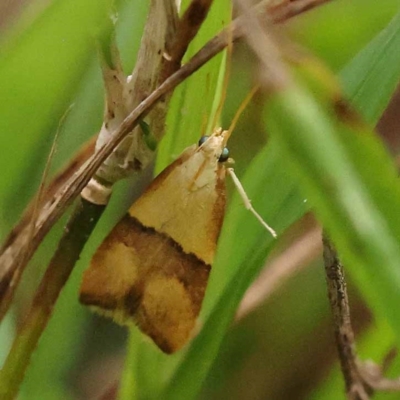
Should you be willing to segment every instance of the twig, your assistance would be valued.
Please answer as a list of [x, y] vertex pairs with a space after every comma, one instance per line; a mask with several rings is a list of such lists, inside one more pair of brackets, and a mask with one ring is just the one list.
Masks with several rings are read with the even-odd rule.
[[[185, 12], [174, 28], [175, 35], [170, 39], [166, 45], [165, 51], [159, 75], [158, 85], [160, 85], [181, 67], [182, 60], [189, 45], [197, 33], [209, 12], [212, 0], [192, 0]], [[173, 89], [160, 98], [153, 108], [149, 115], [150, 123], [150, 131], [158, 143], [161, 139], [166, 131], [165, 126], [165, 122], [168, 109], [168, 104], [172, 96]]]
[[[41, 203], [44, 204], [56, 193], [62, 188], [75, 172], [79, 168], [85, 163], [94, 152], [95, 141], [92, 139], [83, 146], [73, 160], [57, 175], [46, 189]], [[14, 264], [12, 268], [7, 271], [1, 270], [0, 273], [0, 321], [3, 319], [10, 305], [17, 286], [26, 265], [23, 252], [21, 252], [21, 264]], [[21, 233], [25, 233], [27, 238], [27, 244], [30, 240], [29, 227], [32, 227], [31, 223], [34, 210], [35, 198], [28, 206], [21, 219], [8, 236], [3, 246], [3, 250], [15, 242], [15, 238], [19, 238]]]
[[387, 378], [383, 375], [385, 371], [393, 360], [397, 353], [395, 350], [391, 350], [385, 358], [381, 366], [373, 362], [369, 361], [358, 361], [358, 366], [360, 373], [364, 380], [371, 387], [376, 391], [388, 391], [386, 392], [400, 391], [400, 378], [396, 378], [392, 379]]
[[349, 400], [369, 400], [374, 391], [400, 391], [400, 378], [395, 379], [391, 379], [384, 377], [384, 373], [395, 356], [393, 352], [389, 353], [383, 362], [381, 366], [369, 361], [365, 362], [358, 359], [355, 349], [355, 340], [351, 322], [347, 291], [343, 267], [339, 259], [334, 247], [325, 234], [323, 237], [323, 251], [329, 300], [333, 316], [335, 335], [342, 372], [345, 380], [346, 390]]
[[279, 23], [284, 22], [289, 19], [296, 16], [323, 4], [330, 2], [332, 0], [286, 0], [281, 3], [277, 5], [270, 7], [269, 12], [271, 19], [274, 23]]
[[358, 368], [355, 347], [354, 334], [351, 323], [347, 291], [343, 268], [337, 254], [335, 249], [325, 234], [323, 236], [323, 252], [329, 300], [333, 316], [335, 336], [338, 349], [340, 363], [345, 382], [346, 390], [349, 400], [369, 400], [372, 393], [371, 387], [368, 386], [362, 377]]
[[[94, 153], [95, 147], [95, 137], [92, 137], [91, 139], [82, 145], [82, 146], [75, 155], [62, 170], [53, 177], [49, 185], [45, 188], [44, 193], [43, 203], [49, 202], [65, 185], [69, 181], [76, 171], [82, 167]], [[18, 223], [9, 234], [0, 249], [0, 255], [9, 247], [13, 244], [16, 239], [31, 221], [35, 202], [35, 197], [28, 205]], [[1, 295], [2, 291], [0, 288], [0, 303], [1, 301]], [[0, 270], [0, 272], [0, 278], [2, 275]]]
[[329, 300], [333, 316], [335, 335], [341, 367], [345, 382], [346, 390], [349, 400], [369, 400], [374, 391], [400, 391], [400, 378], [390, 379], [385, 377], [384, 373], [394, 359], [395, 353], [391, 352], [387, 355], [381, 366], [371, 361], [362, 361], [358, 359], [355, 349], [355, 343], [354, 334], [351, 323], [347, 291], [343, 267], [338, 257], [336, 250], [325, 234], [323, 236], [323, 251]]
[[207, 16], [213, 0], [192, 0], [184, 14], [180, 20], [176, 29], [176, 34], [175, 39], [170, 50], [166, 56], [166, 60], [161, 76], [162, 81], [163, 81], [170, 76], [180, 68], [183, 57], [186, 52], [189, 45], [197, 33], [203, 22]]
[[[38, 191], [38, 195], [31, 201], [18, 224], [11, 232], [5, 242], [2, 248], [6, 248], [8, 244], [13, 242], [15, 236], [24, 229], [27, 229], [28, 244], [31, 238], [37, 217], [37, 213], [41, 205], [48, 201], [55, 192], [60, 189], [76, 170], [79, 167], [94, 153], [94, 139], [87, 142], [75, 157], [53, 180], [49, 186], [45, 187], [50, 161], [55, 150], [55, 145], [57, 141], [57, 133], [43, 174], [42, 181]], [[14, 293], [22, 276], [24, 261], [22, 258], [22, 265], [15, 268], [10, 274], [0, 281], [0, 321], [3, 319], [12, 301]], [[63, 120], [66, 114], [60, 121], [59, 130]], [[69, 112], [70, 108], [66, 111]]]
[[[227, 46], [229, 39], [237, 40], [243, 33], [242, 29], [245, 21], [239, 16], [230, 26], [212, 39], [185, 65], [178, 70], [154, 91], [133, 110], [113, 134], [113, 138], [104, 145], [84, 166], [80, 168], [65, 186], [55, 194], [51, 200], [46, 203], [40, 214], [33, 233], [31, 244], [27, 253], [20, 249], [25, 249], [28, 237], [26, 229], [21, 230], [4, 250], [0, 257], [0, 266], [1, 274], [0, 279], [1, 285], [0, 290], [6, 286], [3, 282], [9, 282], [16, 268], [28, 262], [47, 233], [84, 187], [94, 173], [114, 149], [137, 124], [139, 119], [145, 116], [160, 98], [174, 88]], [[299, 0], [284, 3], [285, 7], [279, 8], [273, 7], [268, 15], [269, 8], [257, 6], [258, 13], [266, 12], [271, 21], [282, 22], [294, 15], [299, 14], [323, 3], [321, 0]]]

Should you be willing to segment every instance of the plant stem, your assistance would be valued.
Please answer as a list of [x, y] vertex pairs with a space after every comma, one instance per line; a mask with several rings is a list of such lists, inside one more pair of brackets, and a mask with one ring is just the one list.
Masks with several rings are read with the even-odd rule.
[[355, 344], [354, 334], [351, 323], [350, 313], [347, 290], [343, 268], [337, 254], [336, 250], [325, 234], [323, 237], [323, 253], [329, 300], [333, 316], [335, 335], [341, 367], [346, 386], [346, 389], [349, 400], [369, 400], [372, 390], [364, 380], [358, 368]]
[[15, 339], [0, 375], [0, 396], [2, 400], [14, 399], [16, 395], [30, 361], [32, 353], [51, 316], [54, 305], [64, 285], [68, 279], [75, 265], [86, 242], [97, 223], [105, 207], [90, 203], [83, 199], [80, 199], [66, 227], [57, 249], [47, 269], [37, 290], [29, 312], [20, 330]]

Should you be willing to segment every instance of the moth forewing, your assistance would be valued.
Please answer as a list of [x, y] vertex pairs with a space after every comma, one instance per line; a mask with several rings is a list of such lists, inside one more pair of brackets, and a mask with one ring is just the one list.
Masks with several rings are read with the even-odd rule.
[[191, 146], [157, 177], [111, 232], [96, 252], [88, 269], [84, 274], [80, 295], [81, 302], [94, 307], [99, 311], [114, 318], [117, 322], [129, 325], [135, 322], [143, 332], [150, 336], [162, 350], [169, 353], [180, 349], [189, 339], [201, 307], [225, 212], [225, 165], [219, 161], [229, 135], [219, 128], [200, 146]]

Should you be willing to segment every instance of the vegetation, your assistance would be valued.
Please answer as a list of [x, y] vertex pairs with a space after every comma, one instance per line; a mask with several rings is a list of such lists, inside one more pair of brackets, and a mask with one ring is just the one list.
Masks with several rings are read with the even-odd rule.
[[[345, 0], [329, 3], [285, 23], [279, 33], [310, 50], [284, 64], [294, 80], [281, 91], [261, 92], [241, 118], [229, 144], [236, 170], [255, 208], [280, 234], [276, 242], [241, 205], [240, 197], [233, 189], [199, 325], [200, 333], [185, 350], [172, 356], [164, 355], [135, 329], [126, 339], [126, 330], [90, 313], [76, 300], [80, 279], [95, 249], [138, 194], [148, 176], [130, 179], [117, 185], [113, 198], [84, 251], [55, 308], [32, 359], [21, 390], [19, 399], [60, 399], [99, 398], [119, 380], [125, 343], [128, 350], [123, 369], [120, 399], [293, 399], [324, 400], [345, 398], [344, 385], [338, 366], [321, 256], [310, 255], [309, 265], [299, 266], [284, 274], [285, 262], [278, 256], [296, 248], [296, 241], [310, 231], [310, 208], [330, 235], [343, 260], [351, 286], [350, 303], [358, 333], [357, 346], [361, 358], [381, 362], [392, 348], [396, 347], [400, 333], [400, 315], [396, 306], [400, 300], [398, 264], [400, 260], [400, 195], [396, 170], [379, 136], [372, 132], [395, 91], [400, 73], [398, 1], [387, 0], [384, 6], [370, 0]], [[118, 1], [111, 7], [109, 3], [93, 0], [57, 0], [46, 6], [36, 1], [2, 34], [0, 66], [0, 137], [2, 149], [0, 183], [1, 236], [5, 238], [39, 185], [53, 138], [62, 119], [56, 153], [51, 163], [52, 174], [59, 170], [101, 126], [104, 95], [94, 36], [109, 29], [109, 13], [118, 11], [117, 38], [126, 74], [133, 68], [149, 5], [142, 1]], [[159, 146], [155, 170], [166, 167], [187, 146], [196, 142], [204, 130], [204, 120], [220, 99], [222, 54], [217, 56], [176, 88], [169, 108], [165, 138]], [[66, 218], [56, 224], [29, 265], [12, 308], [0, 327], [0, 355], [5, 358], [41, 276], [52, 255]], [[254, 84], [260, 82], [260, 62], [244, 38], [234, 50], [231, 77], [221, 123], [228, 127], [240, 103]], [[201, 29], [188, 50], [186, 61], [228, 22], [230, 2], [216, 1]], [[265, 266], [281, 272], [284, 279], [275, 281], [270, 289], [265, 282], [250, 289], [263, 299], [233, 321], [241, 299]], [[400, 360], [394, 359], [388, 372], [392, 377], [400, 373]], [[374, 399], [397, 399], [399, 394], [375, 393]], [[343, 102], [342, 92], [360, 115], [361, 119]], [[300, 265], [300, 252], [294, 252], [295, 264]], [[63, 120], [64, 113], [73, 102], [73, 107]]]

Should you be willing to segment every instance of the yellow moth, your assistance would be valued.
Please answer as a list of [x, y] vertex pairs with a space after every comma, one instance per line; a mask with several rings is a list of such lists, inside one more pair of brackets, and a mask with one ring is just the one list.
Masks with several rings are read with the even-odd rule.
[[160, 173], [111, 232], [96, 252], [88, 269], [85, 273], [80, 291], [80, 301], [95, 308], [103, 314], [110, 316], [119, 323], [127, 325], [135, 324], [156, 343], [159, 348], [168, 354], [179, 350], [190, 338], [200, 311], [224, 216], [226, 199], [225, 178], [227, 173], [231, 174], [244, 200], [245, 204], [275, 237], [275, 232], [265, 223], [252, 207], [232, 169], [224, 165], [229, 160], [226, 145], [230, 132], [217, 129], [211, 136], [202, 138], [199, 143], [186, 149], [177, 160]]

